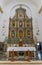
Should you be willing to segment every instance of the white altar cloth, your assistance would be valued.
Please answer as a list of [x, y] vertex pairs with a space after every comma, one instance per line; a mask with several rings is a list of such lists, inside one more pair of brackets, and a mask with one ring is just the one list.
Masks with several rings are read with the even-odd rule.
[[7, 51], [13, 51], [11, 50], [18, 51], [28, 51], [28, 50], [32, 51], [36, 51], [36, 48], [34, 47], [9, 47], [8, 46]]

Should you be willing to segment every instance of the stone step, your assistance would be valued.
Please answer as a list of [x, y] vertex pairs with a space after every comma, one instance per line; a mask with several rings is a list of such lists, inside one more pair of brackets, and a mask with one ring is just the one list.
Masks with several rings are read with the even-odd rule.
[[0, 65], [42, 65], [42, 61], [0, 61]]

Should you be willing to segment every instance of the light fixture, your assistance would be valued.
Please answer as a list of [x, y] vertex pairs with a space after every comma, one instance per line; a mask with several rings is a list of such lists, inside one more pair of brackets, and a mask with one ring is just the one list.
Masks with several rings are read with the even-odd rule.
[[36, 23], [36, 28], [37, 32], [36, 30], [36, 35], [40, 35], [39, 34], [40, 29], [39, 31], [38, 20]]
[[0, 5], [0, 12], [3, 13], [3, 11]]
[[39, 15], [42, 11], [42, 5], [39, 10]]
[[39, 46], [39, 43], [36, 44]]

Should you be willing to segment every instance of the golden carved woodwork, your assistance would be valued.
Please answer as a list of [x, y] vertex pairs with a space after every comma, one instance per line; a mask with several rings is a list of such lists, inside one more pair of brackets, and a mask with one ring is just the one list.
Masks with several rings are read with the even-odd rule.
[[31, 33], [30, 30], [27, 30], [27, 37], [31, 37]]
[[19, 47], [23, 46], [23, 43], [21, 42], [19, 42]]
[[23, 36], [23, 31], [21, 30], [19, 30], [19, 31], [18, 35], [19, 33], [19, 38], [22, 38]]
[[[32, 37], [32, 30], [31, 29], [32, 29], [32, 19], [31, 19], [27, 16], [26, 11], [24, 8], [17, 8], [14, 16], [13, 16], [13, 18], [10, 19], [10, 27], [9, 27], [10, 33], [9, 34], [10, 34], [10, 37], [9, 37], [10, 39], [16, 39], [14, 40], [15, 43], [18, 43], [20, 41], [20, 39], [24, 40], [23, 42], [27, 43], [25, 42], [25, 39], [28, 43], [31, 43], [28, 41], [30, 39], [30, 42]], [[22, 46], [22, 43], [19, 44], [19, 46]], [[13, 40], [12, 41], [11, 43], [13, 42]], [[28, 40], [26, 40], [27, 38]], [[14, 32], [13, 32], [14, 29]], [[30, 30], [28, 31], [28, 30]], [[11, 34], [10, 34], [11, 33]], [[15, 42], [16, 41], [16, 42]]]
[[26, 22], [26, 26], [31, 28], [31, 21], [30, 20]]
[[13, 21], [12, 26], [15, 27], [15, 22], [14, 23]]
[[11, 33], [12, 37], [15, 37], [15, 31], [13, 29]]

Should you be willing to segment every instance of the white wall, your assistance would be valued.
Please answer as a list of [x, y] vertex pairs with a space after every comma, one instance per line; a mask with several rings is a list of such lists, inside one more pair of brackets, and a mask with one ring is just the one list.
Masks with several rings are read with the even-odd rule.
[[[0, 12], [0, 41], [4, 41], [5, 37], [7, 36], [8, 38], [9, 25], [9, 21], [10, 11], [13, 6], [17, 4], [21, 4], [19, 3], [25, 4], [30, 7], [32, 15], [33, 21], [33, 31], [34, 37], [37, 36], [37, 38], [38, 41], [42, 42], [42, 21], [41, 23], [42, 19], [42, 13], [40, 14], [38, 14], [38, 5], [37, 7], [33, 5], [35, 4], [33, 3], [28, 0], [16, 0], [18, 1], [14, 0], [10, 2], [7, 3], [9, 4], [4, 4], [3, 0], [1, 3], [4, 11], [2, 15]], [[39, 27], [40, 32], [39, 33], [40, 35], [38, 37], [36, 34], [38, 27]], [[5, 25], [5, 28], [3, 30], [2, 26]], [[3, 32], [5, 32], [4, 34], [3, 36]], [[36, 25], [40, 25], [38, 26]]]

